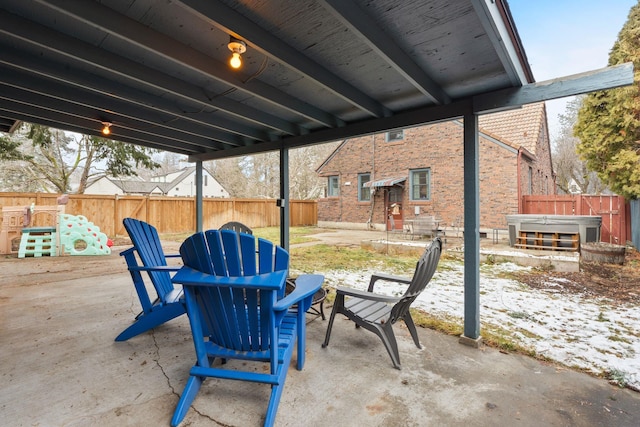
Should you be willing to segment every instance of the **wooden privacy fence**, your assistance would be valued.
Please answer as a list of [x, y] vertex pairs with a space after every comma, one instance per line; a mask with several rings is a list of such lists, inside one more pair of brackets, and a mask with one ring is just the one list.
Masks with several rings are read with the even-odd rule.
[[[84, 195], [70, 195], [65, 209], [66, 213], [72, 215], [82, 215], [99, 227], [101, 231], [111, 237], [126, 234], [121, 222], [125, 217], [132, 217], [145, 221], [155, 226], [160, 233], [179, 233], [195, 231], [195, 199], [190, 197], [122, 196]], [[278, 226], [280, 222], [280, 212], [275, 199], [239, 199], [205, 198], [203, 202], [203, 230], [216, 228], [229, 221], [239, 221], [253, 228]], [[7, 206], [56, 205], [59, 194], [41, 193], [0, 193], [0, 207]], [[317, 203], [313, 200], [291, 200], [289, 204], [291, 226], [309, 226], [317, 224]]]
[[614, 195], [525, 195], [522, 200], [523, 214], [575, 215], [601, 216], [602, 220], [600, 234], [601, 242], [624, 245], [631, 239], [631, 224], [630, 207], [623, 197]]

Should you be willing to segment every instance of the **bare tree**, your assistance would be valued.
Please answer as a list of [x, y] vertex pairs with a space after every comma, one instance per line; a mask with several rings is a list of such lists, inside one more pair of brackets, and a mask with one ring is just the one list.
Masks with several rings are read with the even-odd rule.
[[151, 155], [152, 160], [159, 166], [156, 168], [149, 168], [143, 167], [136, 169], [137, 175], [147, 181], [156, 176], [161, 175], [166, 175], [170, 173], [179, 171], [183, 169], [186, 162], [187, 164], [187, 156], [180, 154], [169, 152], [158, 152]]
[[79, 166], [81, 158], [79, 150], [74, 150], [72, 146], [73, 138], [67, 135], [63, 131], [39, 125], [27, 126], [28, 139], [32, 141], [32, 146], [28, 150], [30, 155], [23, 158], [26, 162], [25, 171], [34, 181], [40, 181], [43, 186], [53, 186], [54, 190], [60, 193], [70, 192], [72, 176]]
[[309, 146], [291, 150], [290, 155], [290, 195], [292, 199], [305, 200], [316, 199], [322, 196], [326, 182], [326, 178], [320, 179], [315, 171], [320, 165], [335, 149], [339, 143], [331, 143]]
[[606, 190], [606, 186], [601, 181], [595, 172], [588, 170], [585, 162], [581, 160], [577, 152], [577, 148], [581, 141], [573, 135], [573, 129], [577, 121], [578, 111], [582, 105], [584, 97], [577, 97], [568, 103], [564, 114], [560, 115], [560, 130], [559, 135], [555, 141], [552, 155], [554, 170], [556, 173], [556, 184], [559, 192], [569, 194], [573, 193], [590, 194], [600, 194]]
[[248, 184], [248, 179], [242, 167], [242, 161], [245, 157], [233, 157], [207, 162], [206, 166], [214, 178], [229, 192], [232, 197], [245, 198], [250, 197], [247, 190]]
[[[280, 175], [280, 157], [279, 152], [269, 152], [260, 154], [213, 161], [207, 164], [208, 169], [216, 179], [233, 197], [250, 198], [277, 198], [281, 195], [279, 191]], [[335, 148], [338, 143], [328, 143], [289, 150], [289, 166], [290, 198], [301, 200], [315, 199], [322, 195], [324, 180], [319, 179], [315, 171], [321, 162], [325, 160]]]

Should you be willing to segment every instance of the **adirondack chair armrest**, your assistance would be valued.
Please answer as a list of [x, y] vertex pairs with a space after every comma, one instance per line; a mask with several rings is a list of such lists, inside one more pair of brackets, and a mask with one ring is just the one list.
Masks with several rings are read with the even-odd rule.
[[[136, 250], [135, 246], [127, 249], [119, 253], [120, 256], [130, 256], [134, 254]], [[164, 254], [165, 258], [178, 258], [182, 256], [178, 253], [174, 254]]]
[[128, 269], [132, 271], [147, 271], [151, 272], [156, 271], [175, 272], [179, 271], [181, 267], [179, 266], [157, 266], [153, 267], [139, 266], [129, 266]]
[[385, 274], [383, 273], [378, 273], [371, 276], [370, 283], [368, 288], [368, 292], [373, 292], [374, 287], [375, 283], [379, 280], [388, 281], [404, 284], [410, 284], [412, 279], [404, 277]]
[[135, 251], [135, 247], [131, 247], [119, 253], [120, 256], [131, 256]]
[[287, 310], [292, 306], [307, 298], [312, 298], [315, 293], [319, 290], [324, 280], [324, 275], [306, 274], [296, 278], [296, 285], [293, 291], [282, 299], [276, 302], [274, 306], [274, 311], [282, 311]]
[[287, 271], [285, 270], [250, 276], [240, 276], [233, 277], [210, 275], [183, 265], [172, 279], [172, 282], [185, 285], [200, 286], [223, 286], [254, 289], [268, 289], [277, 290], [282, 288], [286, 279]]
[[363, 291], [351, 288], [345, 287], [337, 287], [336, 291], [338, 295], [342, 294], [343, 295], [365, 299], [373, 301], [385, 302], [390, 303], [394, 303], [400, 300], [402, 298], [391, 296], [378, 294], [367, 291]]

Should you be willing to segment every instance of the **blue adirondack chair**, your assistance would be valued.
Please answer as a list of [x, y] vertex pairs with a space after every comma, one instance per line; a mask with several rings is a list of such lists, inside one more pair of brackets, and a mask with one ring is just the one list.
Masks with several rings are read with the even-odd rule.
[[[136, 317], [134, 323], [116, 337], [116, 341], [124, 341], [151, 329], [185, 313], [186, 309], [181, 288], [176, 288], [171, 281], [171, 273], [179, 270], [179, 266], [167, 266], [167, 258], [180, 256], [179, 254], [171, 255], [164, 254], [156, 228], [145, 222], [131, 218], [124, 218], [123, 223], [133, 243], [133, 247], [120, 253], [125, 259], [143, 310]], [[157, 298], [152, 302], [144, 282], [142, 272], [146, 272], [157, 293]], [[142, 265], [138, 264], [138, 257]]]
[[[305, 275], [298, 277], [295, 290], [284, 297], [289, 258], [287, 251], [263, 239], [257, 239], [251, 235], [228, 230], [212, 230], [196, 234], [185, 240], [180, 249], [184, 265], [172, 280], [183, 285], [197, 359], [174, 413], [171, 425], [176, 426], [182, 421], [205, 378], [212, 377], [271, 384], [271, 395], [264, 423], [265, 427], [273, 425], [294, 347], [297, 341], [297, 370], [303, 369], [305, 352], [305, 312], [311, 304], [313, 294], [320, 288], [324, 278], [319, 275]], [[230, 359], [268, 363], [270, 367], [269, 373], [263, 373], [244, 364], [230, 368], [231, 363], [213, 365], [216, 358], [224, 362]], [[298, 310], [290, 309], [298, 303]]]

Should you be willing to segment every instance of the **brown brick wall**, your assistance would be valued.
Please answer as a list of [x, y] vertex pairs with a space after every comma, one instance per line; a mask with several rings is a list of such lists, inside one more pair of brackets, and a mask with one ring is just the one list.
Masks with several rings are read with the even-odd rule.
[[[404, 219], [410, 219], [415, 216], [415, 208], [419, 207], [421, 215], [433, 215], [442, 219], [445, 226], [462, 226], [463, 214], [463, 128], [461, 122], [447, 122], [406, 129], [403, 142], [385, 142], [385, 134], [350, 139], [340, 146], [335, 154], [320, 170], [321, 176], [339, 175], [341, 197], [320, 199], [318, 203], [318, 221], [367, 223], [371, 209], [371, 202], [357, 202], [358, 173], [371, 173], [374, 180], [396, 177], [408, 177], [411, 169], [431, 168], [431, 197], [429, 201], [409, 201], [409, 179], [404, 183], [402, 210]], [[518, 213], [517, 179], [517, 152], [481, 136], [480, 143], [480, 223], [483, 228], [506, 228], [505, 214]], [[385, 224], [385, 191], [379, 191], [374, 195], [375, 203], [372, 223]], [[551, 176], [548, 148], [542, 158], [548, 159], [548, 171], [537, 162], [530, 163], [535, 167], [536, 188], [542, 191], [544, 184], [536, 181], [541, 177]], [[521, 173], [527, 168], [521, 167]]]

